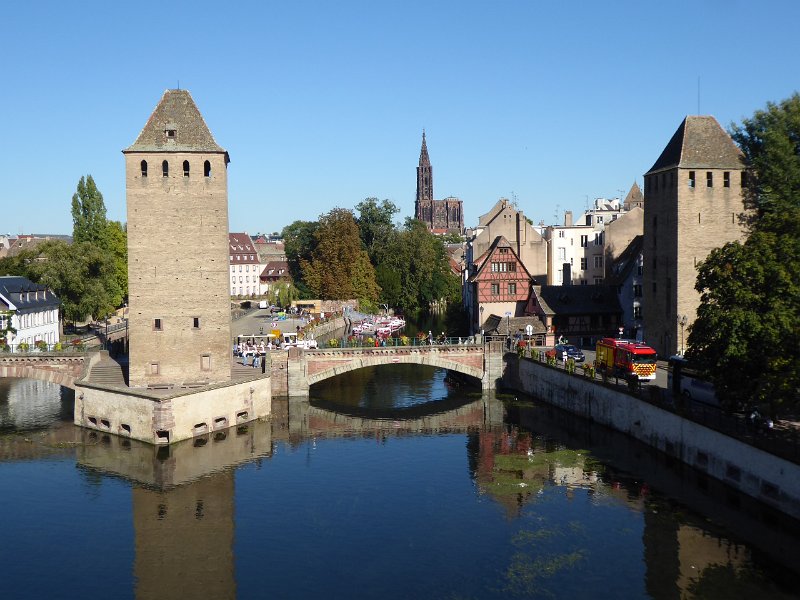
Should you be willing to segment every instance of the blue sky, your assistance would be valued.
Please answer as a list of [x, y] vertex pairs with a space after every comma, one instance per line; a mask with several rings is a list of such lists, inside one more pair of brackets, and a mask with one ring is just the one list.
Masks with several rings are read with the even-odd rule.
[[700, 114], [713, 114], [725, 127], [800, 89], [798, 77], [800, 2], [788, 0], [603, 1], [374, 1], [149, 2], [32, 2], [5, 5], [0, 27], [2, 148], [0, 233], [71, 233], [70, 199], [81, 175], [92, 174], [105, 198], [109, 218], [125, 221], [125, 183], [122, 150], [134, 141], [165, 89], [179, 86], [190, 90], [218, 143], [229, 151], [229, 218], [231, 231], [273, 232], [298, 219], [312, 220], [335, 207], [352, 208], [366, 197], [388, 198], [402, 209], [398, 219], [412, 215], [422, 128], [426, 129], [436, 197], [456, 196], [463, 199], [466, 225], [473, 225], [500, 197], [515, 198], [528, 217], [549, 224], [562, 219], [564, 210], [581, 211], [592, 198], [622, 195], [650, 168], [686, 114], [698, 114], [698, 78]]

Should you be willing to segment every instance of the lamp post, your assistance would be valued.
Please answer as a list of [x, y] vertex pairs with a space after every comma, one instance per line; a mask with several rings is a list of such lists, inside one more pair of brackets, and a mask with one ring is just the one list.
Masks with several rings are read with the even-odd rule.
[[480, 304], [479, 309], [480, 317], [479, 328], [482, 338], [484, 334], [483, 327], [483, 317], [484, 307]]
[[688, 321], [687, 315], [681, 315], [679, 319], [679, 324], [681, 328], [681, 351], [680, 353], [682, 357], [684, 354], [684, 329]]

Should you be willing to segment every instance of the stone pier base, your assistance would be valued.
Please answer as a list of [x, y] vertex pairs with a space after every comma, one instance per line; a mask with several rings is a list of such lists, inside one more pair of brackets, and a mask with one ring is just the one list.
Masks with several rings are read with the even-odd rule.
[[106, 387], [82, 382], [76, 384], [74, 419], [76, 425], [134, 439], [153, 444], [169, 444], [269, 416], [271, 412], [271, 381], [268, 375], [247, 380], [211, 385], [200, 388], [187, 388], [156, 390], [137, 388]]

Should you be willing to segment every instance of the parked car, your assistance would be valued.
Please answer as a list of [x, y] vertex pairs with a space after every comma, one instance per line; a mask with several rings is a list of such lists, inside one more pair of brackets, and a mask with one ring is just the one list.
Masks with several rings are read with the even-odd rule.
[[572, 358], [576, 362], [585, 362], [585, 355], [580, 349], [573, 345], [567, 344], [559, 344], [554, 347], [556, 359], [565, 362], [568, 358]]

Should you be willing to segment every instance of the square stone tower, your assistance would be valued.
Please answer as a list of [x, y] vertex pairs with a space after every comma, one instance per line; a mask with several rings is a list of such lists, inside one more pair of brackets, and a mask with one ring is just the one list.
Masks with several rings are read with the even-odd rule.
[[[744, 210], [742, 188], [744, 168], [741, 151], [713, 116], [687, 116], [671, 139], [654, 165], [645, 175], [643, 272], [644, 340], [663, 357], [685, 350], [688, 327], [694, 322], [701, 298], [694, 288], [697, 277], [697, 265], [707, 257], [711, 250], [731, 241], [744, 239], [744, 232], [739, 219]], [[681, 326], [682, 316], [686, 316], [685, 325]]]
[[216, 143], [189, 92], [185, 90], [167, 90], [133, 145], [123, 151], [126, 167], [129, 296], [130, 387], [143, 387], [157, 385], [197, 385], [229, 381], [231, 374], [230, 299], [229, 295], [227, 175], [228, 153]]

